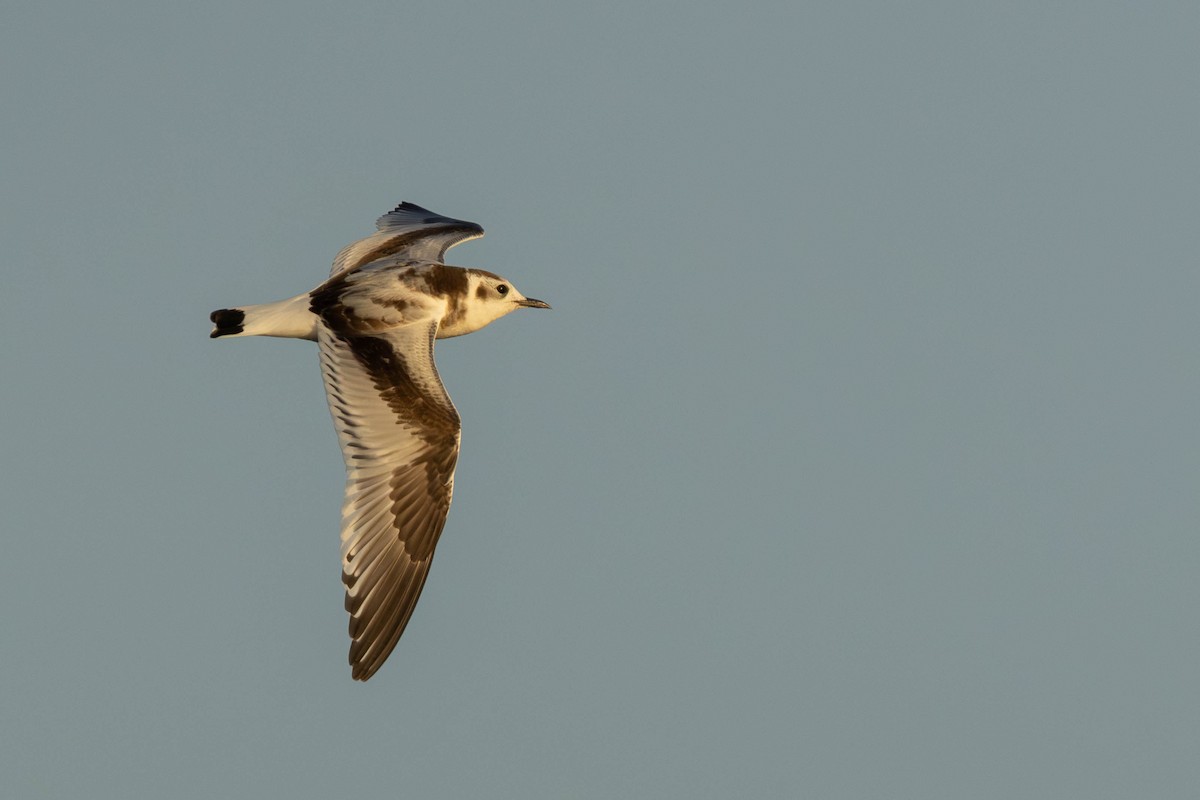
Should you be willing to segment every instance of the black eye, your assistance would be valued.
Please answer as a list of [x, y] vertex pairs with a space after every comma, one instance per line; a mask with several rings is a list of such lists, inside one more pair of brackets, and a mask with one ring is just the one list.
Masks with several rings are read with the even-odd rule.
[[501, 284], [496, 287], [496, 291], [502, 296], [507, 294], [509, 290], [509, 286]]

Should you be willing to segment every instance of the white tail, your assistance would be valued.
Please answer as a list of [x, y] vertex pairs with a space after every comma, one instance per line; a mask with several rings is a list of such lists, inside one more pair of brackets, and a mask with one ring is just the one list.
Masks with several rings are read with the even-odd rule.
[[306, 293], [289, 299], [267, 304], [251, 305], [213, 311], [209, 319], [216, 325], [210, 334], [210, 338], [248, 336], [267, 336], [316, 340], [317, 317], [309, 310], [310, 296]]

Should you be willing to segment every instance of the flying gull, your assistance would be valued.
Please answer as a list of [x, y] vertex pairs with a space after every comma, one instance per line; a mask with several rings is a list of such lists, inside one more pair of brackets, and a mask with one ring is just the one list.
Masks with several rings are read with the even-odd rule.
[[460, 437], [460, 418], [439, 377], [434, 360], [434, 340], [469, 334], [520, 308], [551, 308], [546, 302], [526, 297], [507, 280], [488, 271], [444, 265], [444, 254], [451, 246], [483, 236], [484, 230], [475, 223], [449, 218], [405, 202], [377, 220], [377, 232], [344, 248], [335, 258], [329, 279], [310, 292], [277, 302], [213, 311], [211, 337], [268, 336], [316, 340], [328, 402], [348, 472], [341, 521], [341, 549], [351, 645], [349, 655], [353, 679], [366, 681], [380, 668], [402, 635], [422, 590], [451, 501]]

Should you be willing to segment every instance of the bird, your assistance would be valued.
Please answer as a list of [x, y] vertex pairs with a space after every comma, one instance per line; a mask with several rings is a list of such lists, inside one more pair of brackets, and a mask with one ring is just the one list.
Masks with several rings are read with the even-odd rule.
[[443, 259], [448, 248], [484, 236], [480, 225], [444, 216], [405, 201], [376, 220], [376, 233], [346, 246], [336, 256], [328, 279], [311, 291], [277, 302], [212, 311], [211, 339], [259, 336], [306, 339], [317, 343], [325, 391], [347, 471], [341, 522], [342, 575], [351, 642], [349, 656], [353, 680], [368, 681], [393, 651], [417, 605], [451, 502], [462, 420], [440, 379], [434, 358], [434, 340], [469, 334], [520, 308], [549, 309], [548, 303], [524, 296], [509, 280], [486, 270], [446, 265]]

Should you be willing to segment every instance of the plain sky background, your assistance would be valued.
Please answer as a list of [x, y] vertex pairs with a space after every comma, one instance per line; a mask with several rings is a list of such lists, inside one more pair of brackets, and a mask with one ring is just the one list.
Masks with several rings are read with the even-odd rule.
[[[1200, 446], [1197, 300], [1200, 296], [1200, 6], [1193, 2], [826, 3], [238, 2], [8, 3], [0, 14], [1, 214], [8, 282], [0, 300], [4, 556], [0, 564], [0, 795], [15, 798], [1192, 798], [1200, 785]], [[454, 504], [422, 601], [396, 652], [368, 685], [350, 681], [337, 540], [343, 473], [311, 343], [279, 340], [209, 341], [211, 309], [288, 297], [320, 283], [334, 254], [402, 199], [484, 225], [488, 237], [452, 250], [450, 262], [499, 272], [555, 310], [516, 314], [475, 335], [438, 344], [440, 370], [465, 422]]]

